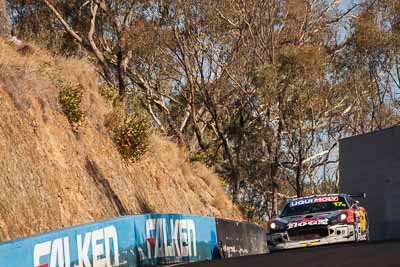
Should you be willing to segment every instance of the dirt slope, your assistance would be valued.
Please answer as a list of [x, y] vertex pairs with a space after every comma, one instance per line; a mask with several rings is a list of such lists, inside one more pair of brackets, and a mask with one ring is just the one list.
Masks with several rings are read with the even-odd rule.
[[[218, 177], [202, 165], [188, 163], [186, 154], [173, 143], [157, 135], [152, 135], [150, 151], [139, 163], [125, 163], [121, 158], [110, 138], [109, 132], [104, 125], [106, 116], [111, 112], [111, 108], [98, 93], [95, 72], [91, 65], [81, 60], [52, 57], [46, 52], [38, 49], [19, 49], [0, 40], [0, 240], [7, 240], [72, 225], [128, 214], [151, 212], [171, 212], [201, 214], [228, 218], [241, 219], [240, 213], [225, 193]], [[73, 132], [57, 100], [59, 89], [54, 83], [58, 79], [73, 83], [81, 83], [85, 89], [84, 98], [85, 122], [78, 133]]]

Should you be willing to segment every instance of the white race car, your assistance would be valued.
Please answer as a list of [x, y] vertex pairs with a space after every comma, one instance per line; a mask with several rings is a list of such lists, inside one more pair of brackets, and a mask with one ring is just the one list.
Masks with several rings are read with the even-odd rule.
[[365, 193], [357, 195], [343, 194], [336, 194], [314, 195], [290, 200], [285, 204], [279, 217], [270, 220], [267, 225], [267, 234], [268, 246], [271, 251], [278, 250], [296, 248], [351, 241], [356, 242], [369, 239], [369, 231], [367, 215], [365, 208], [361, 207], [354, 197], [365, 197]]

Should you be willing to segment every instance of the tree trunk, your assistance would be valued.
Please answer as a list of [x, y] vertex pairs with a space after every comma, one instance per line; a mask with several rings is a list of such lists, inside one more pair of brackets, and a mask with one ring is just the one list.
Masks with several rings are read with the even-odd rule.
[[0, 37], [6, 38], [10, 36], [10, 28], [9, 28], [7, 12], [6, 5], [6, 1], [4, 0], [0, 0]]
[[118, 65], [118, 80], [119, 96], [124, 97], [126, 89], [125, 81], [126, 77], [126, 66], [125, 61], [123, 55], [122, 48], [119, 48], [119, 52], [117, 53]]

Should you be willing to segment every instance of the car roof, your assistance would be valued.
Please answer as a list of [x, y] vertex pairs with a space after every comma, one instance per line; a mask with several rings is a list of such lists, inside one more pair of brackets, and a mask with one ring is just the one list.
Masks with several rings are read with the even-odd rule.
[[287, 199], [287, 200], [282, 207], [281, 210], [282, 211], [288, 206], [289, 206], [291, 202], [293, 202], [306, 199], [311, 199], [319, 197], [332, 197], [334, 196], [343, 197], [348, 205], [350, 204], [351, 199], [349, 194], [345, 193], [332, 193], [330, 194], [318, 194], [310, 195], [302, 197], [293, 198]]
[[287, 202], [297, 201], [300, 200], [313, 198], [322, 197], [328, 197], [337, 196], [347, 198], [349, 197], [349, 195], [345, 193], [335, 193], [331, 194], [320, 194], [310, 195], [302, 197], [288, 199]]

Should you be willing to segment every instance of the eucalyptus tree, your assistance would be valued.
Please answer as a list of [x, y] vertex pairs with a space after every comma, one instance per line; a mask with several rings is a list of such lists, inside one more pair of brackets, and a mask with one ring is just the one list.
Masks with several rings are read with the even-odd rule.
[[[399, 123], [400, 61], [399, 57], [400, 23], [400, 4], [395, 0], [361, 0], [350, 6], [343, 1], [309, 0], [220, 0], [138, 0], [134, 1], [112, 0], [36, 1], [8, 0], [11, 10], [11, 21], [22, 35], [38, 40], [49, 39], [53, 50], [60, 53], [86, 56], [95, 63], [103, 79], [125, 99], [135, 99], [147, 112], [155, 127], [165, 134], [174, 138], [191, 153], [192, 160], [202, 160], [224, 177], [228, 189], [236, 202], [244, 208], [250, 217], [264, 219], [277, 210], [280, 199], [307, 194], [337, 190], [338, 176], [338, 140], [342, 137], [384, 128]], [[35, 17], [35, 12], [43, 14], [42, 18]]]

